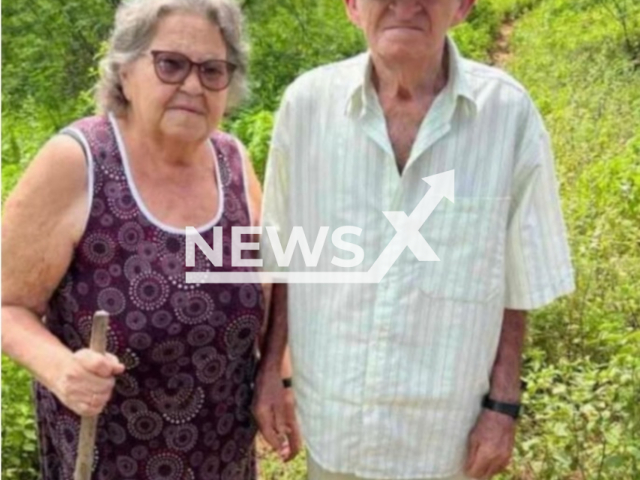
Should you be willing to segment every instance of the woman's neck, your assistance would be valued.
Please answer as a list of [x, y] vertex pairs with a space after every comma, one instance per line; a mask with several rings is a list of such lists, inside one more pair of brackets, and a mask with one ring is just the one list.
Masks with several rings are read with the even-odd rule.
[[202, 161], [207, 145], [207, 139], [195, 141], [185, 141], [178, 138], [165, 135], [158, 129], [150, 127], [131, 113], [127, 114], [117, 118], [118, 124], [123, 137], [128, 154], [134, 159], [140, 156], [144, 156], [146, 161], [153, 167], [164, 169], [176, 167], [189, 167]]

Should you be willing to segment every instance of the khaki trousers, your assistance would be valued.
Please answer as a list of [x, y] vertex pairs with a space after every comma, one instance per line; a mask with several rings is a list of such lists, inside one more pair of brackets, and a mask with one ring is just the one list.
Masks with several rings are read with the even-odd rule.
[[[307, 462], [308, 480], [371, 480], [350, 474], [334, 473], [326, 470], [316, 463], [309, 452], [307, 450]], [[417, 480], [473, 480], [461, 474], [450, 477], [423, 479], [414, 479]]]

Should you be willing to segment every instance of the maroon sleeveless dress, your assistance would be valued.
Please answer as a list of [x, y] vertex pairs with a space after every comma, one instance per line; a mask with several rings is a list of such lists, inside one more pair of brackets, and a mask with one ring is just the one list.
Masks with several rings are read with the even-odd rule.
[[[223, 227], [224, 267], [215, 268], [196, 246], [196, 267], [186, 268], [184, 231], [163, 225], [146, 210], [130, 178], [126, 156], [114, 119], [102, 116], [83, 119], [62, 132], [75, 137], [84, 146], [90, 172], [91, 208], [86, 228], [67, 273], [49, 302], [46, 323], [51, 332], [73, 351], [88, 347], [93, 313], [98, 309], [109, 311], [111, 320], [107, 347], [127, 368], [117, 379], [113, 396], [99, 417], [92, 480], [242, 480], [256, 478], [253, 444], [256, 428], [250, 412], [256, 356], [256, 340], [264, 315], [264, 298], [260, 284], [186, 284], [186, 271], [247, 271], [251, 268], [231, 267], [231, 227], [251, 225], [242, 159], [234, 138], [221, 132], [212, 135], [212, 168], [216, 169], [221, 201], [218, 217], [198, 230], [211, 247], [213, 225]], [[42, 480], [72, 480], [76, 458], [80, 419], [37, 381], [35, 391]]]

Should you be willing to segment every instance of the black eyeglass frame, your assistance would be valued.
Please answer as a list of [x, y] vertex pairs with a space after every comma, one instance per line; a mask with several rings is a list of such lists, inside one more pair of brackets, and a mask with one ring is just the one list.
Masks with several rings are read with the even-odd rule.
[[[210, 91], [222, 91], [228, 88], [232, 81], [233, 75], [238, 68], [236, 64], [224, 60], [216, 59], [212, 59], [201, 62], [195, 62], [185, 55], [179, 52], [159, 50], [153, 50], [149, 52], [153, 59], [154, 70], [158, 79], [165, 84], [175, 85], [184, 83], [191, 73], [194, 67], [197, 67], [197, 74], [202, 87]], [[169, 80], [162, 74], [159, 65], [159, 55], [173, 55], [188, 63], [188, 67], [179, 79]], [[204, 80], [203, 67], [213, 64], [218, 65], [224, 64], [228, 73], [226, 83], [222, 86], [213, 87]]]

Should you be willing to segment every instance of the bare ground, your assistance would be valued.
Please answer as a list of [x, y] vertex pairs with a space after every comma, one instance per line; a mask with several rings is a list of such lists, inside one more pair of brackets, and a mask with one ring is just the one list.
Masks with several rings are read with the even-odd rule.
[[510, 40], [515, 28], [513, 20], [507, 20], [501, 25], [496, 43], [493, 51], [491, 55], [492, 64], [503, 69], [510, 60], [512, 56], [512, 53], [510, 49]]

